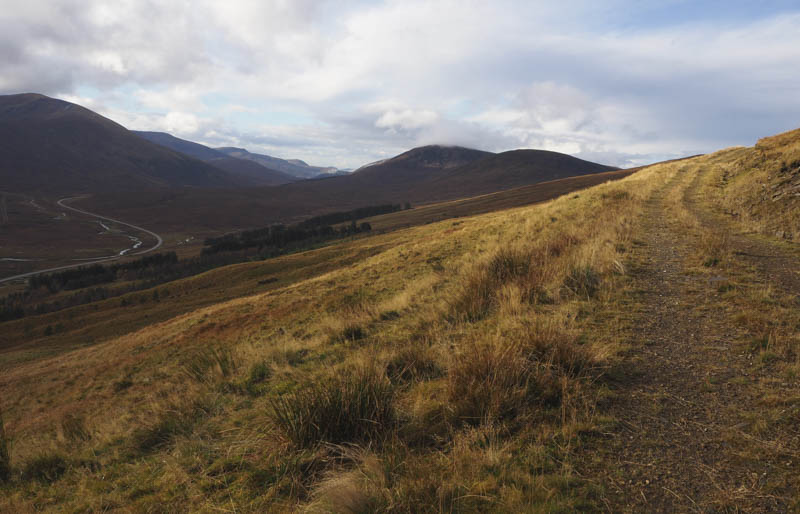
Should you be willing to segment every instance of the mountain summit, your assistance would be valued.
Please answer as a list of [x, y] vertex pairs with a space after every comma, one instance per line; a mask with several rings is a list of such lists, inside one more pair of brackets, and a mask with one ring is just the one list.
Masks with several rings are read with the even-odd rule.
[[122, 126], [79, 105], [37, 94], [0, 95], [0, 181], [6, 189], [22, 192], [38, 192], [62, 194], [109, 191], [139, 191], [181, 186], [219, 187], [231, 187], [243, 184], [242, 180], [210, 165], [142, 139]]

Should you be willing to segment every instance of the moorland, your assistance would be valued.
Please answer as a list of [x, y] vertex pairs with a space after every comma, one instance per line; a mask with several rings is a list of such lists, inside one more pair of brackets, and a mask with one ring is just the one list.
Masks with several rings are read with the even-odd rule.
[[[146, 253], [99, 264], [105, 282], [88, 285], [54, 275], [7, 286], [15, 294], [28, 294], [22, 316], [0, 323], [0, 489], [0, 508], [11, 511], [201, 511], [418, 512], [625, 511], [778, 512], [800, 508], [800, 382], [800, 322], [797, 305], [800, 288], [800, 130], [706, 155], [620, 171], [555, 154], [524, 150], [491, 155], [453, 147], [424, 147], [344, 176], [270, 186], [240, 184], [193, 186], [178, 184], [87, 196], [74, 205], [162, 233], [172, 256], [145, 262]], [[232, 259], [157, 283], [146, 273], [202, 256], [204, 239], [225, 236], [241, 242], [247, 229], [261, 235], [260, 245], [219, 253]], [[399, 209], [347, 221], [329, 216], [329, 231], [280, 248], [273, 235], [311, 218], [387, 203]], [[92, 190], [37, 190], [22, 186], [6, 195], [9, 214], [25, 205], [47, 209], [62, 194], [92, 194]], [[297, 203], [296, 210], [264, 209], [273, 190]], [[112, 236], [83, 250], [94, 255], [119, 248]], [[362, 204], [358, 192], [380, 183], [386, 187]], [[332, 203], [304, 202], [330, 186]], [[219, 199], [217, 212], [196, 218], [213, 199]], [[58, 308], [36, 313], [35, 305], [59, 302]], [[236, 202], [259, 215], [233, 212]], [[107, 289], [104, 299], [88, 294], [99, 287]], [[42, 224], [57, 224], [53, 216], [42, 215]], [[177, 246], [191, 236], [196, 244]]]

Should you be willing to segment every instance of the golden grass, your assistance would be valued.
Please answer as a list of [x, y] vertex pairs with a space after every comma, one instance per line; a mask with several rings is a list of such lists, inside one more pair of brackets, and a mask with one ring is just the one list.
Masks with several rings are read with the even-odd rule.
[[713, 194], [712, 198], [719, 208], [733, 215], [745, 229], [781, 238], [800, 240], [800, 154], [800, 130], [796, 130], [760, 140], [753, 149], [741, 148], [718, 152], [717, 157], [708, 164], [713, 168], [712, 175], [716, 189], [707, 190]]
[[[320, 510], [354, 512], [372, 509], [412, 511], [567, 509], [584, 505], [565, 460], [581, 429], [594, 423], [594, 381], [616, 357], [624, 326], [598, 327], [602, 306], [615, 301], [633, 231], [651, 193], [676, 173], [678, 164], [666, 164], [543, 204], [426, 225], [267, 262], [237, 265], [170, 285], [176, 299], [130, 311], [128, 327], [143, 327], [116, 337], [89, 314], [84, 333], [77, 321], [65, 328], [65, 340], [57, 355], [23, 355], [7, 360], [0, 384], [12, 446], [13, 485], [0, 505], [22, 511], [48, 505], [57, 509], [96, 510], [119, 508], [260, 511]], [[19, 472], [38, 458], [41, 447], [69, 462], [65, 473], [46, 487], [27, 480]], [[366, 369], [389, 394], [361, 405], [358, 392], [373, 389], [344, 386], [354, 369]], [[319, 430], [306, 437], [294, 436], [291, 424], [274, 415], [276, 406], [292, 413], [295, 406], [311, 407], [298, 420], [299, 433], [315, 423]], [[324, 414], [350, 412], [360, 428], [346, 427], [332, 435], [323, 426]], [[79, 334], [104, 331], [107, 338], [82, 349]], [[242, 291], [249, 287], [255, 294], [225, 301], [227, 287]], [[183, 312], [179, 293], [185, 290], [198, 308]], [[328, 388], [328, 407], [314, 405], [310, 398], [326, 397], [314, 388]], [[259, 289], [257, 281], [277, 273], [286, 278]], [[205, 289], [209, 294], [207, 307], [194, 293]], [[101, 304], [98, 316], [120, 311]], [[148, 324], [143, 315], [160, 321]]]

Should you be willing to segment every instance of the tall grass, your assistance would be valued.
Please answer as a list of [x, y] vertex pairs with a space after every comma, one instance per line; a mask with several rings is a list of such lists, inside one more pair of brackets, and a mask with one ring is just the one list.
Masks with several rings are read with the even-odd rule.
[[183, 365], [183, 372], [189, 377], [201, 383], [212, 382], [216, 380], [228, 378], [236, 371], [237, 365], [230, 348], [220, 346], [216, 347], [210, 347], [202, 349], [190, 355]]
[[69, 462], [65, 457], [58, 453], [44, 453], [36, 457], [27, 463], [23, 468], [21, 474], [22, 481], [37, 481], [43, 483], [51, 483], [61, 478], [68, 470], [70, 466]]
[[276, 398], [271, 403], [271, 416], [273, 421], [290, 441], [299, 447], [310, 448], [322, 443], [363, 443], [378, 442], [394, 425], [396, 420], [394, 404], [395, 392], [393, 385], [385, 376], [369, 366], [352, 369], [340, 375], [327, 378], [315, 383], [309, 383], [295, 391]]
[[11, 475], [11, 461], [9, 447], [9, 442], [5, 432], [2, 409], [0, 407], [0, 482], [4, 482], [9, 480]]
[[539, 264], [536, 253], [526, 249], [504, 247], [499, 249], [486, 261], [479, 264], [464, 277], [460, 292], [451, 303], [451, 313], [454, 318], [470, 321], [477, 321], [488, 315], [491, 309], [498, 304], [499, 296], [502, 286], [508, 282], [525, 280], [528, 291], [535, 289], [538, 281], [535, 273]]

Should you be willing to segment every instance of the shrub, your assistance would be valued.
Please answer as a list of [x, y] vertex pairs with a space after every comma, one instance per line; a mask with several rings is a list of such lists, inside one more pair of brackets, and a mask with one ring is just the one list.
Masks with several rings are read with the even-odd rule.
[[358, 443], [378, 441], [395, 423], [394, 399], [394, 388], [387, 378], [371, 368], [359, 368], [317, 383], [310, 383], [293, 392], [274, 399], [270, 414], [275, 423], [296, 446], [309, 448], [323, 442], [334, 443]]
[[36, 480], [43, 483], [52, 483], [59, 479], [69, 468], [69, 463], [64, 457], [58, 454], [43, 454], [28, 462], [24, 467], [22, 471], [22, 479], [26, 481]]

